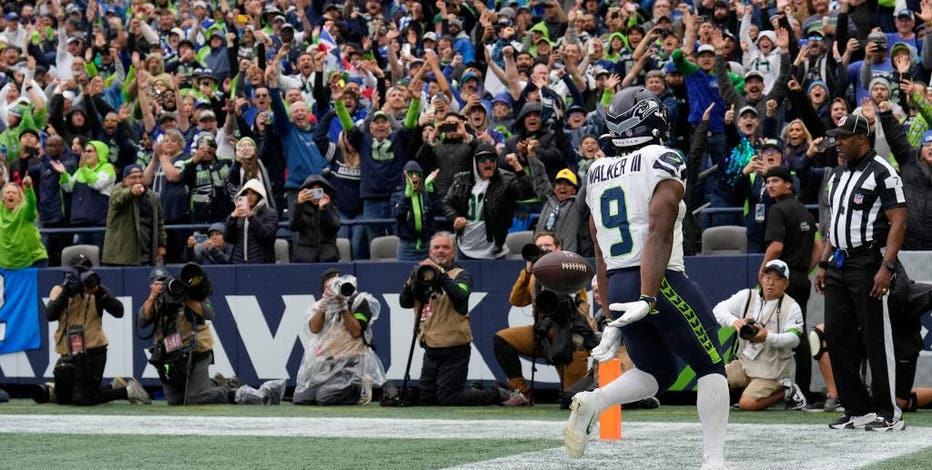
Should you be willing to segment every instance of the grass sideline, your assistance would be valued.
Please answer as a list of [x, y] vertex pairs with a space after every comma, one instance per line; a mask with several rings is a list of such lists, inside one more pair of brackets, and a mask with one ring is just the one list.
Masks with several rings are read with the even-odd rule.
[[[513, 439], [453, 439], [361, 438], [221, 436], [70, 435], [63, 429], [61, 433], [42, 434], [20, 433], [0, 433], [4, 451], [0, 467], [22, 469], [68, 467], [97, 469], [134, 467], [163, 469], [184, 468], [238, 468], [405, 469], [440, 468], [562, 447], [562, 442], [554, 439], [523, 439], [519, 434]], [[333, 418], [337, 417], [464, 420], [529, 420], [563, 422], [569, 413], [549, 404], [526, 408], [481, 407], [467, 408], [427, 407], [389, 408], [372, 405], [356, 407], [306, 407], [287, 404], [272, 407], [223, 405], [171, 407], [160, 401], [148, 406], [113, 403], [90, 408], [36, 404], [29, 400], [14, 400], [0, 406], [4, 420], [15, 420], [16, 415], [152, 416], [152, 420], [162, 416]], [[838, 414], [810, 413], [775, 410], [763, 412], [731, 411], [730, 422], [752, 424], [799, 424], [816, 426], [821, 429]], [[624, 422], [679, 423], [698, 423], [695, 406], [664, 406], [655, 410], [630, 410], [624, 412]], [[872, 470], [899, 470], [928, 468], [932, 457], [932, 447], [911, 454], [901, 455], [864, 468]], [[908, 427], [932, 427], [932, 410], [906, 414]]]

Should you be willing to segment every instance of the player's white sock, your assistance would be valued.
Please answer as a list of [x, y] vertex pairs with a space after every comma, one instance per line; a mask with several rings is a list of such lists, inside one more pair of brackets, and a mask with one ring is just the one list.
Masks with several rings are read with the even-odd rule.
[[621, 376], [604, 387], [596, 390], [596, 402], [597, 408], [600, 413], [610, 406], [621, 403], [629, 403], [657, 395], [659, 385], [653, 375], [636, 368], [624, 372]]
[[720, 466], [724, 464], [724, 446], [729, 410], [729, 392], [726, 376], [719, 374], [708, 374], [698, 379], [697, 408], [702, 427], [703, 437], [703, 461], [714, 466]]

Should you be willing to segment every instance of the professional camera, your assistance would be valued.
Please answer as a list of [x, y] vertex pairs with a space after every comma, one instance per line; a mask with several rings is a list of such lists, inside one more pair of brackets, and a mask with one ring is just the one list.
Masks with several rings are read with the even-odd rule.
[[439, 284], [442, 275], [438, 269], [428, 264], [424, 264], [416, 267], [411, 276], [412, 280], [412, 290], [415, 297], [420, 303], [425, 303], [430, 300], [431, 295], [436, 289]]
[[554, 365], [565, 365], [572, 362], [574, 352], [581, 349], [590, 350], [598, 345], [598, 341], [592, 329], [582, 316], [578, 315], [577, 310], [580, 301], [572, 295], [559, 293], [545, 288], [537, 296], [535, 300], [535, 306], [542, 317], [535, 321], [534, 328], [535, 342], [543, 350], [548, 361]]
[[344, 300], [353, 296], [357, 290], [357, 281], [354, 276], [344, 275], [331, 278], [328, 282], [329, 289]]
[[570, 316], [576, 309], [577, 303], [573, 296], [568, 294], [563, 294], [547, 289], [543, 289], [537, 296], [535, 300], [535, 305], [540, 313], [545, 317], [551, 318], [553, 322], [560, 326], [566, 326], [569, 322]]
[[179, 277], [185, 292], [190, 299], [197, 301], [202, 301], [212, 294], [212, 284], [200, 265], [196, 263], [190, 262], [185, 265], [182, 269]]
[[534, 263], [543, 256], [551, 251], [543, 249], [532, 243], [528, 243], [522, 247], [521, 254], [524, 260], [533, 264]]
[[175, 312], [182, 307], [185, 296], [185, 287], [182, 281], [173, 277], [164, 277], [159, 279], [163, 284], [163, 289], [156, 300], [156, 307], [159, 312]]
[[73, 293], [79, 293], [87, 289], [89, 290], [101, 284], [99, 275], [92, 270], [92, 262], [82, 253], [70, 260], [68, 269], [66, 268], [62, 285], [63, 288]]
[[740, 328], [739, 333], [739, 338], [750, 341], [753, 338], [759, 333], [760, 329], [756, 321], [752, 319], [748, 319], [746, 323]]
[[101, 280], [98, 274], [92, 270], [88, 270], [81, 273], [80, 277], [81, 283], [85, 290], [89, 291], [95, 288], [101, 284]]

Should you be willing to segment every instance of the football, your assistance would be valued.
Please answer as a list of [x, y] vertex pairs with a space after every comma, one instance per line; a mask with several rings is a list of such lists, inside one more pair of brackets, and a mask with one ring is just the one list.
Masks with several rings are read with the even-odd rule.
[[543, 286], [554, 291], [568, 294], [573, 293], [582, 288], [587, 288], [595, 272], [593, 268], [585, 258], [573, 252], [561, 250], [549, 253], [541, 257], [532, 267], [532, 273]]

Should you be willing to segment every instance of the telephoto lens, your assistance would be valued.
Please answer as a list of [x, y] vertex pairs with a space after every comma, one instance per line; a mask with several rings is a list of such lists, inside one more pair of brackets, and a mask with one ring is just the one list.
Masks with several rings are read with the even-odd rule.
[[545, 250], [540, 248], [532, 243], [528, 243], [523, 246], [521, 253], [523, 259], [528, 262], [535, 263], [541, 257], [549, 252], [549, 250]]
[[356, 292], [356, 287], [352, 283], [348, 282], [344, 282], [340, 287], [340, 294], [344, 297], [350, 297]]

